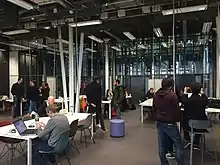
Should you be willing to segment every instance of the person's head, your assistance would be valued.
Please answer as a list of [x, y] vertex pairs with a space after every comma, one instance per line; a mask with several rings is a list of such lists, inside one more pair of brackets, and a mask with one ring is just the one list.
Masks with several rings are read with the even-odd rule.
[[168, 89], [172, 89], [173, 85], [173, 81], [171, 80], [172, 79], [167, 78], [163, 79], [161, 84], [162, 88], [163, 89], [167, 90]]
[[44, 87], [46, 84], [44, 80], [41, 85], [42, 86]]
[[154, 93], [154, 89], [152, 88], [150, 88], [149, 91], [150, 93]]
[[49, 84], [47, 83], [45, 83], [45, 87], [49, 88]]
[[120, 84], [120, 80], [116, 79], [114, 82], [114, 86], [118, 86]]
[[31, 80], [30, 82], [30, 86], [35, 86], [36, 85], [36, 81], [35, 80]]
[[58, 107], [55, 105], [51, 105], [46, 108], [47, 115], [51, 118], [57, 114], [58, 112]]
[[55, 103], [55, 98], [53, 96], [49, 96], [48, 99], [48, 104], [51, 105]]
[[93, 80], [93, 82], [98, 83], [99, 83], [99, 81], [98, 77], [94, 77]]
[[201, 90], [202, 87], [200, 83], [194, 82], [195, 83], [191, 83], [190, 87], [193, 94], [198, 94], [202, 91]]
[[23, 83], [23, 78], [19, 77], [18, 80], [18, 82], [19, 84]]

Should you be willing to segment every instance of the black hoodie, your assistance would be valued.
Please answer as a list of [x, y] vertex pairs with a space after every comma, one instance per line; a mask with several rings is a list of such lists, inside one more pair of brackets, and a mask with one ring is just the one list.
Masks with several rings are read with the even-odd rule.
[[156, 93], [153, 99], [153, 109], [156, 113], [155, 119], [158, 121], [169, 123], [173, 123], [178, 122], [180, 121], [181, 111], [180, 107], [179, 106], [179, 100], [176, 94], [171, 90], [165, 90], [161, 88]]

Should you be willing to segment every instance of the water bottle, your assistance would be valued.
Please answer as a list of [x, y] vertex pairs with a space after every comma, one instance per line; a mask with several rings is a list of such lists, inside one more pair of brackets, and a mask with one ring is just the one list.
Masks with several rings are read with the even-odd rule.
[[35, 117], [35, 121], [38, 122], [39, 120], [39, 116], [36, 112]]

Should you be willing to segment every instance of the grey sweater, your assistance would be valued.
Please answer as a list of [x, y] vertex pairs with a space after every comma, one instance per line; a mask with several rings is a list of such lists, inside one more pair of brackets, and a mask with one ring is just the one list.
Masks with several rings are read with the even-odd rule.
[[69, 129], [70, 129], [69, 122], [66, 116], [60, 114], [56, 114], [55, 116], [50, 119], [43, 130], [38, 131], [38, 137], [40, 138], [44, 138], [48, 136], [48, 145], [52, 147], [55, 147], [56, 145], [57, 140], [58, 140], [63, 132]]

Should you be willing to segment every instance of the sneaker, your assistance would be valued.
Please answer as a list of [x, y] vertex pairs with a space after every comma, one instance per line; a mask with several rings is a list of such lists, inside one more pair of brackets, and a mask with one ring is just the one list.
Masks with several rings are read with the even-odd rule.
[[97, 124], [96, 127], [101, 128], [101, 125], [99, 124]]
[[102, 132], [104, 133], [109, 131], [106, 129], [103, 130], [102, 128]]
[[175, 155], [172, 153], [167, 153], [166, 156], [166, 158], [171, 160], [175, 159]]

